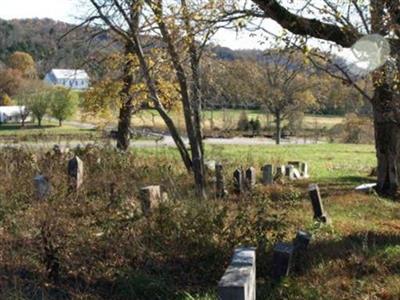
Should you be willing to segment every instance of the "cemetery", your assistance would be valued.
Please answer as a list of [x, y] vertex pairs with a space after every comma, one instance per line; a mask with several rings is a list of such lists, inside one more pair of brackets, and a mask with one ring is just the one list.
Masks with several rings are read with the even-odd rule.
[[314, 300], [400, 300], [400, 0], [349, 1], [319, 0], [182, 1], [82, 0], [35, 1], [2, 1], [0, 15], [0, 300]]
[[[52, 299], [88, 298], [129, 299], [347, 299], [368, 295], [378, 298], [394, 299], [400, 293], [397, 272], [400, 255], [398, 227], [399, 205], [391, 200], [380, 198], [372, 190], [360, 192], [354, 187], [374, 179], [368, 176], [374, 162], [372, 149], [365, 146], [337, 145], [335, 157], [322, 145], [261, 149], [253, 156], [255, 147], [238, 147], [233, 153], [231, 147], [207, 148], [210, 159], [207, 163], [207, 200], [200, 200], [194, 195], [193, 184], [174, 149], [141, 149], [124, 155], [112, 148], [89, 145], [69, 149], [56, 145], [49, 149], [36, 150], [4, 148], [1, 154], [1, 172], [0, 203], [1, 210], [0, 253], [2, 261], [0, 298], [5, 298], [18, 288], [26, 298], [35, 299], [37, 291]], [[350, 151], [360, 153], [353, 163], [346, 164]], [[342, 294], [336, 294], [338, 285]], [[364, 169], [359, 166], [366, 162]]]

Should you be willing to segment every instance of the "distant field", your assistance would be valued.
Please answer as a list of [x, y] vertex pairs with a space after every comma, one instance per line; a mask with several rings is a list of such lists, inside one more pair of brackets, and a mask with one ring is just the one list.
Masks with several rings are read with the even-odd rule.
[[88, 138], [92, 138], [100, 134], [94, 130], [78, 128], [78, 127], [68, 125], [64, 125], [61, 127], [58, 126], [58, 122], [48, 121], [47, 120], [42, 122], [42, 127], [38, 127], [37, 124], [28, 123], [22, 128], [20, 124], [11, 123], [13, 124], [0, 124], [0, 139], [7, 140], [17, 140], [24, 141], [48, 139], [71, 138], [78, 139], [82, 138], [84, 139]]
[[[238, 121], [243, 110], [226, 109], [228, 110], [217, 110], [211, 111], [209, 110], [203, 111], [203, 125], [205, 130], [210, 129], [212, 120], [214, 123], [214, 127], [222, 129], [236, 129]], [[145, 110], [140, 112], [133, 117], [133, 122], [134, 126], [154, 127], [161, 129], [165, 129], [164, 122], [155, 110]], [[304, 128], [321, 128], [325, 127], [328, 129], [335, 125], [340, 123], [343, 121], [343, 117], [337, 116], [320, 116], [306, 115], [304, 119]], [[259, 119], [263, 127], [267, 126], [273, 126], [273, 117], [259, 110], [245, 110], [246, 113], [249, 119]], [[172, 117], [176, 122], [177, 126], [180, 128], [184, 128], [184, 120], [181, 112], [171, 112]]]

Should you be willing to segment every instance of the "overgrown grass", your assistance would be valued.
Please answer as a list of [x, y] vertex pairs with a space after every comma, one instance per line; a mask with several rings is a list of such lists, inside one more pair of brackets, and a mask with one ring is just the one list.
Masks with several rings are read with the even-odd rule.
[[[257, 186], [253, 193], [239, 197], [233, 194], [223, 200], [213, 199], [212, 176], [208, 177], [210, 199], [198, 202], [192, 195], [192, 179], [185, 171], [175, 150], [170, 148], [138, 149], [127, 156], [110, 149], [87, 148], [77, 152], [85, 163], [85, 181], [83, 189], [77, 193], [69, 193], [65, 168], [68, 157], [52, 157], [43, 153], [33, 154], [18, 150], [6, 149], [0, 155], [0, 181], [0, 299], [216, 299], [216, 286], [228, 263], [234, 247], [240, 245], [257, 245], [257, 299], [398, 299], [400, 292], [400, 203], [370, 195], [354, 193], [352, 189], [355, 184], [368, 180], [369, 168], [376, 164], [372, 146], [348, 145], [310, 145], [306, 146], [234, 147], [207, 147], [207, 158], [223, 161], [229, 191], [232, 170], [237, 166], [262, 165], [266, 163], [284, 163], [289, 160], [306, 160], [310, 166], [311, 179], [303, 182], [293, 182], [271, 187]], [[271, 278], [271, 248], [277, 240], [291, 241], [297, 229], [306, 229], [313, 233], [313, 239], [308, 252], [285, 280], [275, 283]], [[160, 184], [169, 195], [169, 200], [163, 203], [147, 218], [141, 214], [138, 198], [139, 188], [149, 184]], [[325, 206], [333, 225], [321, 226], [312, 220], [312, 211], [305, 188], [310, 181], [320, 183]], [[49, 177], [53, 186], [53, 194], [49, 199], [42, 201], [35, 200], [32, 179], [39, 169]], [[49, 274], [58, 265], [57, 278]]]

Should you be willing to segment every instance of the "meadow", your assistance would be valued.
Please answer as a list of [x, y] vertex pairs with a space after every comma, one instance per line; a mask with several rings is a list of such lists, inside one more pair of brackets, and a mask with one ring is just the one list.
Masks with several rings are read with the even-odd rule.
[[[27, 150], [3, 149], [0, 154], [1, 179], [0, 195], [0, 299], [216, 299], [216, 286], [230, 259], [234, 247], [241, 245], [257, 246], [257, 299], [398, 299], [400, 294], [400, 205], [397, 201], [381, 198], [374, 194], [354, 193], [354, 185], [375, 180], [368, 176], [376, 162], [373, 145], [322, 144], [317, 145], [269, 146], [206, 146], [207, 158], [223, 162], [229, 196], [224, 199], [214, 199], [213, 174], [208, 175], [209, 200], [199, 201], [193, 195], [192, 177], [184, 170], [175, 148], [160, 148], [135, 149], [126, 156], [110, 148], [87, 147], [76, 150], [85, 164], [84, 187], [77, 193], [69, 191], [66, 164], [72, 154], [57, 155], [46, 150], [31, 152]], [[253, 166], [258, 170], [264, 163], [283, 164], [290, 160], [303, 160], [308, 162], [311, 176], [308, 180], [285, 182], [268, 187], [259, 184], [252, 193], [240, 196], [232, 194], [232, 173], [235, 168]], [[276, 241], [290, 241], [299, 229], [309, 230], [313, 235], [308, 253], [284, 281], [276, 282], [271, 279], [271, 250]], [[170, 197], [147, 217], [142, 215], [138, 199], [139, 188], [152, 184], [159, 184]], [[325, 207], [332, 221], [332, 225], [323, 225], [314, 221], [306, 186], [311, 182], [319, 184]], [[47, 200], [36, 201], [32, 179], [40, 171], [50, 178], [53, 193]]]

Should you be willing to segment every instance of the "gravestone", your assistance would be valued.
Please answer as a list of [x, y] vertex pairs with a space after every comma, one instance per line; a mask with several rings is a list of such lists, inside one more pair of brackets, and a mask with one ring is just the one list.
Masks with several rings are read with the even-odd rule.
[[299, 231], [298, 231], [295, 238], [293, 242], [295, 250], [296, 251], [305, 251], [307, 248], [310, 242], [311, 238], [311, 234], [307, 232], [301, 230]]
[[82, 160], [77, 156], [75, 155], [68, 163], [68, 174], [70, 182], [70, 187], [77, 191], [80, 188], [83, 183], [83, 175], [84, 169]]
[[283, 180], [283, 179], [285, 175], [285, 166], [283, 165], [279, 165], [281, 166], [277, 166], [276, 171], [276, 173], [274, 177], [274, 181]]
[[256, 183], [256, 171], [254, 167], [251, 167], [247, 169], [245, 173], [246, 177], [246, 186], [248, 190], [252, 190]]
[[300, 172], [302, 177], [305, 178], [309, 178], [308, 169], [308, 164], [306, 162], [302, 162], [300, 165]]
[[289, 160], [288, 165], [291, 165], [297, 169], [300, 170], [301, 162], [299, 161], [290, 161]]
[[223, 167], [221, 163], [217, 163], [215, 166], [216, 178], [216, 197], [219, 198], [223, 198], [226, 194], [225, 188], [223, 171]]
[[285, 176], [289, 178], [291, 180], [295, 180], [296, 178], [295, 173], [295, 169], [293, 165], [286, 165], [285, 168]]
[[48, 178], [42, 175], [38, 175], [35, 177], [34, 178], [35, 194], [37, 199], [39, 200], [43, 200], [47, 198], [50, 195], [51, 191], [51, 186]]
[[273, 252], [273, 263], [272, 261], [273, 266], [272, 275], [274, 279], [279, 279], [289, 274], [292, 262], [292, 259], [294, 251], [294, 246], [291, 244], [279, 242], [275, 246]]
[[264, 165], [263, 169], [262, 167], [263, 175], [263, 184], [265, 185], [269, 185], [273, 184], [273, 166], [270, 164], [266, 164], [268, 165]]
[[320, 194], [319, 188], [317, 184], [310, 184], [308, 189], [314, 213], [314, 219], [315, 219], [324, 223], [328, 223], [328, 217], [325, 211], [324, 210], [322, 200]]
[[210, 161], [205, 161], [204, 163], [206, 170], [210, 173], [214, 173], [216, 170], [217, 163], [213, 160], [208, 160]]
[[256, 257], [255, 248], [248, 248], [242, 247], [235, 249], [231, 262], [218, 284], [218, 299], [223, 300], [256, 300]]
[[150, 186], [144, 187], [140, 189], [140, 196], [142, 211], [144, 215], [148, 215], [151, 211], [153, 208], [157, 206], [161, 199], [161, 190], [159, 185], [154, 185]]
[[240, 194], [244, 192], [244, 183], [243, 172], [241, 168], [239, 168], [235, 170], [233, 174], [234, 180], [233, 185], [234, 183], [234, 190], [236, 194]]

